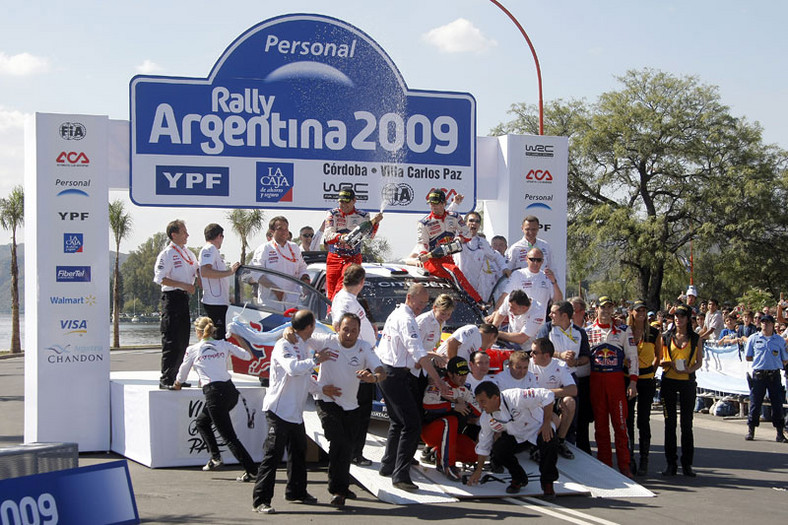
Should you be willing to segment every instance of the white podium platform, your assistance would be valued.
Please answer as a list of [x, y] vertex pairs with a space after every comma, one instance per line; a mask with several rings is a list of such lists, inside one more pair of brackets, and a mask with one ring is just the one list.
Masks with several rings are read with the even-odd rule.
[[[154, 468], [204, 465], [210, 457], [205, 444], [194, 426], [194, 422], [204, 406], [204, 395], [198, 385], [197, 375], [192, 370], [188, 381], [195, 386], [177, 391], [159, 390], [159, 371], [135, 371], [131, 372], [112, 372], [110, 376], [111, 434], [111, 450], [141, 464]], [[247, 375], [232, 374], [232, 379], [241, 394], [238, 403], [231, 413], [234, 428], [239, 438], [255, 462], [262, 461], [262, 447], [266, 434], [267, 426], [261, 410], [266, 388], [261, 387], [258, 379]], [[229, 464], [238, 463], [223, 443], [222, 437], [217, 436], [224, 462]]]

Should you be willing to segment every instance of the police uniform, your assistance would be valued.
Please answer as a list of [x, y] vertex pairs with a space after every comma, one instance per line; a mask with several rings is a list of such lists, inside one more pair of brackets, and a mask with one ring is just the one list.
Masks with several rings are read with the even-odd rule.
[[750, 405], [748, 417], [748, 424], [750, 431], [754, 433], [754, 428], [759, 426], [759, 421], [763, 399], [767, 391], [771, 400], [772, 416], [772, 424], [777, 431], [779, 440], [783, 434], [784, 424], [783, 404], [784, 400], [784, 393], [781, 381], [781, 371], [788, 360], [788, 353], [785, 340], [779, 334], [775, 333], [767, 337], [761, 332], [757, 332], [748, 338], [745, 347], [745, 356], [753, 361], [752, 372], [752, 380], [750, 390]]
[[160, 386], [169, 386], [173, 384], [179, 367], [183, 360], [191, 333], [191, 325], [189, 305], [189, 294], [183, 289], [162, 284], [164, 278], [186, 283], [193, 284], [198, 271], [197, 260], [188, 248], [179, 246], [171, 241], [168, 246], [158, 255], [155, 266], [154, 281], [161, 286], [161, 313], [162, 353]]

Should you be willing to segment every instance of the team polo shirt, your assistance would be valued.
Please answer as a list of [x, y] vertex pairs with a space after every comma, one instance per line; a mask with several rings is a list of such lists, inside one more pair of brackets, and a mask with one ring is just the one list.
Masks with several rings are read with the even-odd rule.
[[512, 437], [519, 443], [529, 442], [535, 444], [544, 419], [544, 408], [554, 403], [555, 395], [549, 390], [540, 388], [528, 389], [515, 388], [501, 391], [500, 396], [501, 402], [498, 410], [490, 414], [486, 412], [482, 413], [479, 419], [481, 428], [475, 451], [479, 456], [489, 456], [494, 442], [495, 433], [505, 432]]
[[543, 259], [542, 269], [546, 269], [553, 268], [552, 261], [552, 251], [549, 244], [544, 240], [539, 238], [532, 244], [523, 237], [508, 248], [505, 255], [508, 261], [509, 269], [514, 270], [527, 267], [527, 255], [530, 250], [535, 247], [540, 249], [543, 254]]
[[192, 284], [196, 276], [198, 268], [196, 259], [188, 248], [178, 246], [171, 242], [158, 256], [155, 265], [153, 281], [160, 285], [162, 292], [181, 290], [181, 288], [171, 286], [163, 285], [162, 282], [165, 277], [173, 280]]
[[441, 341], [442, 325], [436, 318], [432, 309], [419, 315], [416, 319], [425, 350], [431, 351], [435, 349]]
[[480, 349], [482, 344], [482, 336], [477, 326], [473, 325], [466, 325], [456, 330], [447, 340], [443, 342], [438, 350], [438, 353], [445, 356], [448, 351], [448, 341], [453, 339], [460, 343], [457, 352], [457, 356], [462, 358], [469, 362], [471, 353]]
[[544, 366], [539, 366], [532, 361], [529, 367], [529, 373], [532, 373], [535, 379], [535, 385], [540, 388], [555, 389], [562, 388], [576, 384], [566, 363], [556, 358], [552, 358], [550, 362]]
[[511, 374], [509, 368], [506, 368], [497, 374], [494, 375], [492, 381], [498, 386], [501, 391], [508, 389], [519, 388], [521, 389], [532, 388], [536, 386], [536, 380], [530, 369], [530, 364], [529, 369], [522, 379], [515, 379]]
[[366, 312], [359, 302], [357, 297], [343, 288], [335, 294], [331, 306], [331, 313], [332, 323], [338, 323], [344, 313], [352, 313], [358, 316], [361, 321], [361, 330], [360, 337], [374, 348], [377, 341], [376, 331], [374, 327], [367, 317]]
[[[340, 406], [343, 410], [348, 411], [358, 408], [357, 395], [360, 381], [356, 374], [359, 371], [368, 369], [372, 372], [381, 365], [371, 346], [367, 342], [360, 339], [350, 348], [344, 347], [336, 334], [321, 334], [315, 333], [307, 342], [314, 351], [329, 349], [332, 353], [332, 359], [322, 362], [320, 366], [317, 381], [319, 389], [317, 396], [320, 400], [327, 402], [333, 402]], [[331, 385], [341, 388], [341, 395], [332, 398], [322, 394], [322, 386]]]
[[[215, 278], [209, 278], [201, 275], [202, 286], [203, 290], [202, 303], [208, 305], [229, 305], [229, 277]], [[201, 250], [199, 256], [199, 267], [208, 266], [217, 271], [226, 271], [227, 267], [217, 247], [211, 243], [207, 243]]]
[[310, 347], [300, 337], [296, 336], [297, 340], [293, 345], [283, 338], [277, 341], [272, 352], [269, 371], [269, 386], [264, 397], [262, 409], [264, 412], [269, 410], [285, 421], [298, 424], [303, 423], [303, 412], [308, 393], [317, 393], [317, 384], [311, 374], [315, 366], [314, 360], [310, 356]]
[[385, 323], [377, 350], [377, 354], [381, 362], [386, 365], [397, 368], [407, 368], [414, 369], [417, 362], [422, 358], [427, 356], [427, 352], [424, 348], [416, 319], [411, 308], [403, 302], [390, 314]]
[[225, 340], [218, 340], [208, 339], [190, 346], [186, 350], [184, 360], [180, 367], [176, 378], [177, 382], [182, 383], [186, 381], [189, 371], [193, 366], [199, 377], [201, 387], [213, 382], [224, 382], [232, 380], [227, 368], [230, 355], [234, 355], [243, 360], [250, 360], [251, 356], [248, 351], [237, 346]]

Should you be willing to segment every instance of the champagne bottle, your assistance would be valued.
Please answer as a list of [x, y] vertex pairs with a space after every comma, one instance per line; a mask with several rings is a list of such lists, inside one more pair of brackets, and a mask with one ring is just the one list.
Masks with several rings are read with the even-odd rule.
[[373, 225], [371, 220], [366, 220], [354, 228], [346, 237], [345, 242], [354, 249], [360, 244], [362, 240], [366, 238], [373, 229]]

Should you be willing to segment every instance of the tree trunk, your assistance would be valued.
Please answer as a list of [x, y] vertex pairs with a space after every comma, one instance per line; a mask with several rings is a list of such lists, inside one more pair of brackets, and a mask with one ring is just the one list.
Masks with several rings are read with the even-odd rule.
[[655, 263], [655, 267], [651, 270], [651, 277], [646, 298], [644, 299], [651, 309], [658, 310], [662, 309], [661, 297], [660, 293], [664, 278], [664, 260], [660, 260]]
[[14, 227], [12, 234], [11, 263], [12, 284], [11, 288], [12, 298], [12, 320], [11, 353], [21, 353], [20, 321], [19, 316], [20, 316], [19, 293], [19, 286], [18, 282], [19, 276], [19, 272], [17, 258], [17, 250], [16, 231]]
[[116, 255], [114, 267], [113, 299], [112, 317], [113, 325], [113, 347], [117, 348], [120, 346], [119, 335], [119, 307], [120, 303], [119, 290], [119, 242], [116, 242]]

